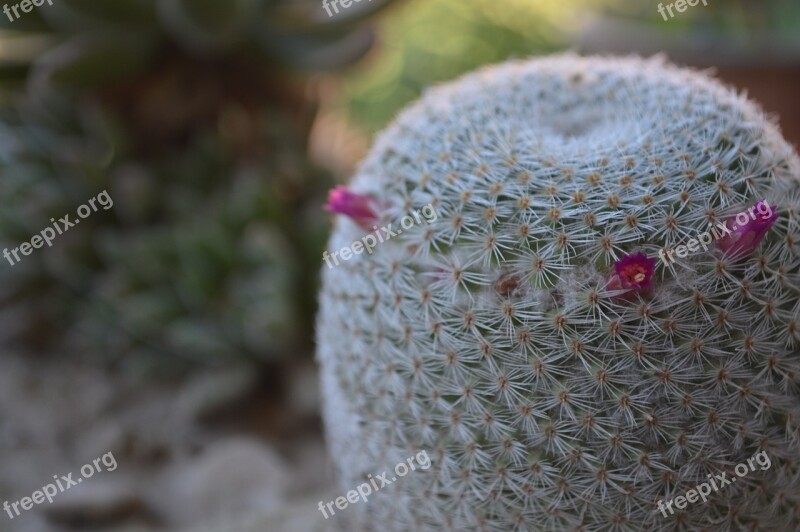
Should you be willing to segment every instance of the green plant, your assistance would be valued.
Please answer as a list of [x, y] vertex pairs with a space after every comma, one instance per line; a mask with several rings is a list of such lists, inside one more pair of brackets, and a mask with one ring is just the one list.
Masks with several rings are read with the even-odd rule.
[[[381, 134], [353, 181], [352, 189], [390, 207], [375, 215], [390, 221], [433, 201], [439, 220], [428, 226], [415, 227], [324, 273], [318, 322], [318, 349], [329, 443], [344, 486], [353, 487], [422, 448], [431, 456], [432, 469], [402, 478], [383, 488], [384, 496], [359, 506], [359, 528], [389, 530], [794, 530], [800, 526], [800, 401], [800, 248], [800, 159], [755, 105], [702, 74], [676, 68], [661, 60], [584, 58], [564, 55], [495, 65], [429, 91]], [[765, 198], [779, 213], [752, 230], [756, 238], [693, 254], [669, 266], [657, 259], [660, 248], [671, 248]], [[706, 504], [693, 504], [664, 518], [657, 506], [738, 465], [763, 450], [773, 464], [715, 492]], [[337, 250], [362, 236], [363, 228], [341, 216], [328, 247]]]
[[125, 0], [110, 2], [60, 0], [2, 25], [0, 75], [2, 149], [0, 229], [4, 244], [14, 246], [38, 232], [51, 217], [66, 214], [105, 188], [115, 201], [114, 209], [87, 220], [52, 248], [27, 258], [24, 264], [3, 268], [0, 306], [6, 317], [0, 339], [18, 348], [88, 354], [141, 365], [178, 359], [216, 363], [243, 358], [270, 360], [309, 351], [317, 268], [326, 232], [325, 217], [318, 210], [331, 183], [330, 174], [310, 164], [305, 151], [317, 104], [306, 74], [348, 65], [369, 50], [374, 36], [363, 19], [387, 5], [389, 0], [372, 0], [329, 20], [316, 1], [235, 0], [229, 1]]

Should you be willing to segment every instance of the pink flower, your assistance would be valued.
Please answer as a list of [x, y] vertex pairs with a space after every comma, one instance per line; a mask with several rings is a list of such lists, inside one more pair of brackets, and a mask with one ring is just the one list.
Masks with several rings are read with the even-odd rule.
[[777, 220], [779, 213], [768, 204], [765, 199], [757, 203], [750, 211], [749, 216], [747, 210], [735, 216], [728, 219], [724, 225], [726, 229], [731, 221], [733, 230], [727, 230], [727, 234], [717, 241], [717, 247], [729, 256], [736, 257], [743, 257], [752, 254]]
[[363, 229], [367, 231], [371, 231], [373, 226], [377, 223], [380, 217], [378, 213], [379, 204], [376, 198], [370, 195], [356, 193], [351, 191], [345, 186], [340, 185], [329, 191], [328, 202], [322, 207], [328, 212], [342, 214], [351, 218]]
[[632, 290], [638, 292], [644, 292], [651, 288], [651, 282], [654, 272], [656, 262], [656, 258], [648, 258], [643, 252], [639, 252], [632, 254], [627, 254], [614, 263], [615, 270], [610, 279], [608, 287], [613, 290], [623, 289]]

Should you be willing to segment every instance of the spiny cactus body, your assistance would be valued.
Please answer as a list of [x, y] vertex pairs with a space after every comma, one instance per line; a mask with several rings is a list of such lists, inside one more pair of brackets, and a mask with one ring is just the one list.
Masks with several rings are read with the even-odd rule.
[[[370, 474], [386, 470], [420, 448], [428, 451], [434, 465], [388, 485], [368, 503], [349, 510], [362, 529], [484, 531], [535, 530], [796, 530], [800, 525], [799, 422], [800, 328], [798, 232], [800, 160], [756, 106], [706, 76], [668, 65], [662, 60], [581, 58], [569, 55], [497, 65], [430, 91], [382, 134], [351, 185], [387, 205], [387, 221], [433, 201], [439, 217], [435, 224], [412, 227], [374, 250], [324, 272], [318, 339], [328, 436], [344, 487], [351, 490]], [[716, 248], [657, 263], [645, 291], [614, 281], [615, 265], [630, 256], [656, 258], [661, 248], [672, 249], [763, 199], [780, 213], [766, 236], [748, 257], [733, 257]], [[761, 450], [770, 456], [772, 467], [756, 470], [713, 493], [707, 503], [695, 502], [664, 517], [656, 506], [737, 465]], [[340, 215], [329, 247], [336, 250], [362, 237], [362, 227]]]

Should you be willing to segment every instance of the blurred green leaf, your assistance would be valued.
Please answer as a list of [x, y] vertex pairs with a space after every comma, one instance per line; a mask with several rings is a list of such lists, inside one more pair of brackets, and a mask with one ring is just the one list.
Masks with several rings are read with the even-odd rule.
[[52, 85], [82, 89], [105, 85], [125, 79], [129, 79], [142, 72], [147, 68], [155, 51], [157, 40], [153, 34], [138, 33], [127, 39], [120, 39], [118, 35], [111, 36], [106, 34], [82, 35], [62, 44], [49, 52], [36, 63], [32, 75], [32, 83], [35, 88], [42, 88]]

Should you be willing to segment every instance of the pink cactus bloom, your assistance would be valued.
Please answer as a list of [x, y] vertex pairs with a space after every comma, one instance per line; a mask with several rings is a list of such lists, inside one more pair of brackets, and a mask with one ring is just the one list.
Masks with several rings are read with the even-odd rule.
[[347, 187], [340, 185], [329, 191], [328, 202], [322, 207], [328, 212], [342, 214], [349, 217], [363, 229], [367, 231], [371, 231], [373, 226], [377, 223], [380, 218], [378, 211], [378, 201], [373, 196], [365, 194], [361, 194], [350, 191]]
[[748, 215], [747, 211], [728, 219], [725, 223], [726, 227], [731, 227], [728, 233], [717, 241], [717, 247], [729, 256], [741, 258], [752, 254], [772, 227], [779, 216], [777, 208], [770, 207], [766, 200], [761, 200], [751, 210], [752, 215]]
[[639, 252], [632, 254], [627, 254], [614, 263], [615, 270], [610, 279], [608, 287], [613, 290], [623, 289], [632, 290], [636, 292], [644, 292], [650, 289], [656, 262], [656, 258], [648, 258], [643, 252]]

